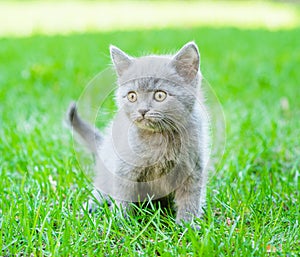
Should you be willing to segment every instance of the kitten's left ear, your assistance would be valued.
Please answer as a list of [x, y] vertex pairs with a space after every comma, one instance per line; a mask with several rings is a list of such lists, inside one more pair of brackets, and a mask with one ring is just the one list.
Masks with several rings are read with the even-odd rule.
[[121, 50], [118, 48], [112, 45], [110, 47], [110, 52], [111, 58], [115, 67], [118, 76], [122, 76], [123, 72], [128, 69], [132, 62], [133, 58], [129, 56]]
[[196, 76], [198, 72], [199, 68], [200, 60], [200, 56], [197, 45], [193, 42], [189, 42], [181, 48], [178, 52], [173, 58], [172, 64], [174, 65], [177, 72], [180, 76], [184, 78], [187, 82], [191, 82]]

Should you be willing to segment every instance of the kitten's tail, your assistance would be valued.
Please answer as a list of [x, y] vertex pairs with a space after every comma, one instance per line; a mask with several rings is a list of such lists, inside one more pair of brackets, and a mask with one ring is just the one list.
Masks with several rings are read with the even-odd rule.
[[85, 145], [93, 154], [97, 154], [97, 150], [102, 141], [102, 138], [100, 132], [94, 127], [82, 120], [78, 114], [77, 109], [76, 103], [72, 102], [69, 107], [67, 114], [67, 116], [68, 122], [77, 133], [83, 140]]

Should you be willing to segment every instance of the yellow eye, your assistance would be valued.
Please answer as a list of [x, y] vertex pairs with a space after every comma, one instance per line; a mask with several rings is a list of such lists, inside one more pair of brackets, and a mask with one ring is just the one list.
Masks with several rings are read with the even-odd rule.
[[165, 100], [167, 96], [167, 93], [163, 91], [156, 91], [154, 95], [154, 99], [159, 102], [161, 102]]
[[137, 94], [134, 92], [132, 91], [128, 93], [127, 97], [130, 102], [135, 102], [137, 99]]

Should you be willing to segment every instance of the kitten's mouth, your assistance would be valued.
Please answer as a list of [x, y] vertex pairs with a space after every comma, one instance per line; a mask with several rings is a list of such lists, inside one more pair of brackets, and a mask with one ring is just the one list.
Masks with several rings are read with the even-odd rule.
[[158, 132], [162, 129], [158, 126], [158, 123], [154, 120], [156, 119], [144, 117], [138, 117], [134, 122], [138, 128], [142, 129], [147, 130]]

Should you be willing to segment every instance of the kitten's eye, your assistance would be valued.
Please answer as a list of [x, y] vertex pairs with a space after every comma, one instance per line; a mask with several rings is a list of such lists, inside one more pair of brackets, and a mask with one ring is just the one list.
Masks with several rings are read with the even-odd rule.
[[132, 91], [128, 93], [127, 97], [130, 102], [135, 102], [137, 99], [137, 94], [134, 92]]
[[161, 102], [165, 100], [167, 96], [167, 93], [163, 91], [156, 91], [154, 95], [154, 99], [159, 102]]

